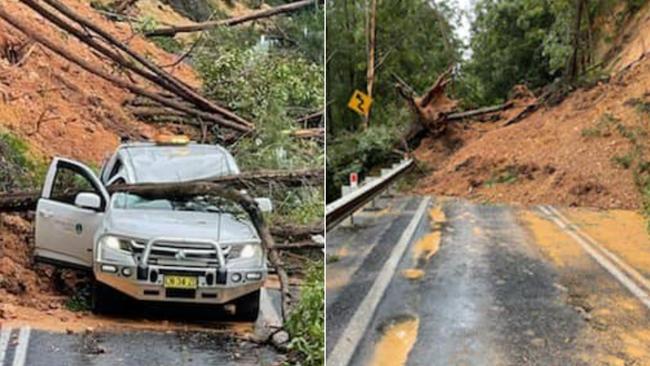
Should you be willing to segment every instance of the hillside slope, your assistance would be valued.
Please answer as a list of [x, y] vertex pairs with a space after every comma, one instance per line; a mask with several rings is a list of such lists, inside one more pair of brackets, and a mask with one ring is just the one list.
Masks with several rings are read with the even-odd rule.
[[[56, 154], [97, 164], [117, 146], [120, 136], [139, 138], [151, 137], [155, 132], [153, 128], [138, 121], [123, 108], [122, 104], [132, 98], [130, 94], [62, 59], [39, 45], [32, 44], [25, 36], [4, 22], [0, 22], [0, 127], [26, 141], [35, 155], [48, 158]], [[164, 65], [174, 62], [176, 56], [168, 54], [152, 43], [134, 33], [127, 23], [112, 23], [99, 14], [85, 1], [63, 0], [65, 4], [118, 37], [139, 52]], [[18, 15], [33, 27], [65, 47], [70, 51], [118, 76], [121, 70], [110, 70], [102, 60], [85, 46], [72, 37], [65, 35], [35, 13], [15, 0], [7, 0], [4, 7]], [[168, 70], [186, 82], [196, 86], [199, 82], [191, 69], [182, 63]], [[18, 50], [18, 64], [13, 58], [11, 50]]]
[[650, 27], [650, 6], [645, 6], [627, 26], [619, 45], [614, 48], [619, 51], [609, 65], [610, 79], [589, 89], [576, 90], [559, 105], [540, 109], [515, 125], [503, 126], [510, 112], [505, 112], [495, 123], [479, 123], [475, 121], [453, 124], [443, 139], [426, 138], [414, 154], [433, 170], [417, 187], [417, 192], [470, 197], [482, 201], [515, 202], [525, 204], [552, 204], [566, 206], [581, 206], [636, 209], [642, 206], [643, 200], [638, 185], [639, 174], [647, 174], [644, 167], [650, 157], [647, 142], [650, 131], [650, 60], [644, 56], [647, 52], [645, 35]]

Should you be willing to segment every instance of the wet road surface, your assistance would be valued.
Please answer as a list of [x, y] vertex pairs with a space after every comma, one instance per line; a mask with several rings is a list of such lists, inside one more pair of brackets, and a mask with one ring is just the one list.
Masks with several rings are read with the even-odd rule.
[[[90, 329], [78, 333], [67, 332], [63, 325], [60, 331], [42, 330], [28, 324], [0, 323], [0, 366], [51, 366], [122, 365], [126, 366], [173, 365], [279, 365], [285, 359], [269, 345], [263, 345], [251, 340], [265, 338], [279, 323], [279, 291], [264, 289], [262, 296], [260, 315], [256, 323], [233, 323], [223, 311], [216, 314], [208, 308], [202, 309], [192, 308], [195, 313], [182, 317], [190, 320], [186, 331], [176, 326], [171, 330], [137, 330], [132, 325], [127, 329]], [[156, 308], [158, 313], [149, 315], [149, 324], [158, 320], [163, 324], [168, 322], [168, 317], [177, 322], [185, 308], [167, 305]], [[198, 322], [200, 317], [204, 319], [210, 313], [209, 321]]]
[[[460, 200], [433, 201], [429, 214], [422, 217], [406, 251], [399, 259], [399, 264], [378, 305], [360, 312], [373, 315], [363, 335], [354, 343], [354, 333], [346, 332], [352, 316], [361, 305], [396, 241], [413, 215], [413, 208], [424, 198], [400, 197], [381, 201], [382, 214], [360, 212], [356, 219], [357, 227], [339, 228], [328, 234], [328, 253], [339, 252], [347, 255], [327, 264], [328, 359], [344, 360], [357, 365], [650, 365], [650, 311], [640, 299], [582, 248], [568, 232], [571, 228], [560, 228], [543, 209], [527, 210], [505, 206], [479, 205]], [[623, 247], [604, 242], [613, 252], [647, 254], [650, 250], [650, 243], [626, 238], [623, 233], [615, 236], [627, 244]], [[346, 359], [338, 354], [341, 349], [351, 353]], [[603, 225], [591, 222], [591, 229]], [[358, 244], [362, 249], [352, 248]]]

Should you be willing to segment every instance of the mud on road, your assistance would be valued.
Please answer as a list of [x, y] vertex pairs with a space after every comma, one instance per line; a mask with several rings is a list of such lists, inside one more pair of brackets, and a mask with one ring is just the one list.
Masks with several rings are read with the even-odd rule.
[[[460, 364], [483, 365], [650, 365], [650, 309], [583, 249], [578, 242], [536, 207], [528, 209], [503, 205], [480, 205], [461, 200], [434, 199], [434, 204], [422, 218], [378, 306], [365, 312], [372, 312], [371, 321], [353, 351], [350, 365], [437, 365]], [[341, 227], [328, 236], [328, 248], [341, 255], [328, 265], [328, 357], [342, 338], [352, 316], [363, 302], [379, 271], [389, 259], [388, 253], [414, 214], [413, 209], [423, 199], [419, 197], [398, 197], [380, 201], [380, 211], [362, 212], [355, 217], [355, 226]], [[605, 211], [567, 209], [559, 211], [606, 248], [648, 279], [647, 268], [644, 264], [650, 253], [650, 237], [640, 234], [645, 228], [643, 216], [629, 211]]]
[[260, 317], [256, 323], [234, 321], [228, 310], [221, 307], [139, 303], [134, 301], [123, 309], [118, 309], [115, 315], [97, 315], [87, 310], [90, 279], [86, 272], [58, 269], [53, 266], [33, 263], [33, 229], [28, 216], [0, 215], [0, 341], [0, 365], [116, 365], [201, 365], [206, 364], [269, 365], [281, 363], [285, 358], [272, 347], [262, 343], [280, 323], [280, 297], [277, 280], [271, 276], [263, 292]]

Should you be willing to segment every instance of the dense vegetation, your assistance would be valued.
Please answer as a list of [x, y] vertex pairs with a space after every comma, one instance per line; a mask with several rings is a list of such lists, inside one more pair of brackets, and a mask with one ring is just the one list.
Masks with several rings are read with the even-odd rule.
[[292, 351], [297, 353], [300, 360], [300, 364], [317, 366], [324, 364], [325, 340], [324, 313], [322, 309], [324, 302], [324, 266], [322, 262], [315, 262], [309, 269], [306, 279], [305, 284], [302, 288], [299, 303], [290, 316], [287, 322], [286, 327], [292, 338], [289, 347]]
[[366, 90], [367, 50], [367, 32], [366, 21], [371, 12], [366, 2], [330, 1], [328, 8], [328, 62], [327, 66], [328, 110], [328, 200], [337, 197], [339, 188], [350, 171], [367, 172], [377, 165], [386, 165], [399, 141], [400, 134], [415, 118], [394, 90], [395, 76], [401, 78], [418, 93], [422, 93], [435, 79], [438, 74], [450, 66], [455, 66], [456, 81], [448, 91], [466, 108], [490, 105], [504, 101], [515, 84], [523, 84], [535, 92], [550, 85], [555, 89], [566, 90], [598, 80], [605, 71], [602, 66], [615, 55], [614, 43], [626, 21], [644, 4], [646, 0], [477, 0], [474, 4], [470, 43], [464, 46], [455, 36], [454, 29], [460, 11], [452, 7], [453, 2], [414, 0], [398, 2], [379, 2], [377, 10], [377, 67], [370, 127], [365, 132], [360, 129], [361, 118], [346, 107], [347, 101], [355, 89]]
[[631, 15], [638, 10], [646, 0], [481, 0], [476, 3], [470, 46], [472, 57], [462, 64], [462, 72], [459, 84], [461, 89], [460, 95], [468, 105], [485, 105], [503, 101], [514, 84], [523, 84], [533, 90], [557, 81], [572, 83], [599, 76], [603, 61], [610, 56], [606, 51], [610, 49], [619, 29]]
[[30, 154], [27, 143], [11, 133], [6, 131], [0, 130], [0, 192], [8, 192], [16, 190], [36, 189], [40, 189], [47, 168], [46, 163]]
[[379, 1], [377, 7], [377, 49], [376, 80], [372, 113], [369, 129], [361, 133], [361, 117], [347, 108], [347, 102], [355, 89], [366, 90], [366, 67], [367, 63], [366, 20], [367, 9], [365, 2], [343, 1], [329, 1], [327, 7], [328, 31], [327, 44], [328, 60], [327, 64], [328, 112], [328, 156], [327, 161], [328, 187], [327, 200], [337, 196], [338, 187], [346, 178], [350, 171], [358, 171], [363, 174], [374, 165], [385, 162], [393, 156], [391, 150], [402, 130], [410, 119], [409, 112], [395, 92], [395, 77], [402, 78], [418, 92], [424, 91], [435, 79], [438, 74], [460, 60], [461, 44], [455, 36], [453, 27], [458, 16], [446, 1], [438, 1], [435, 10], [427, 0], [410, 1]]
[[[242, 138], [229, 147], [244, 170], [258, 169], [282, 169], [321, 168], [324, 161], [324, 147], [318, 142], [293, 138], [289, 132], [301, 127], [294, 120], [322, 108], [324, 98], [323, 41], [324, 16], [323, 9], [315, 7], [297, 13], [290, 17], [277, 17], [259, 24], [252, 24], [211, 30], [199, 38], [196, 45], [192, 42], [180, 46], [180, 51], [171, 41], [166, 41], [167, 47], [179, 54], [193, 47], [193, 51], [187, 59], [195, 68], [203, 80], [204, 92], [207, 96], [226, 105], [240, 115], [256, 123], [256, 134]], [[276, 199], [276, 209], [271, 220], [303, 224], [312, 223], [322, 219], [322, 186], [286, 192], [277, 190], [272, 193]], [[215, 17], [226, 17], [218, 11], [215, 11]]]

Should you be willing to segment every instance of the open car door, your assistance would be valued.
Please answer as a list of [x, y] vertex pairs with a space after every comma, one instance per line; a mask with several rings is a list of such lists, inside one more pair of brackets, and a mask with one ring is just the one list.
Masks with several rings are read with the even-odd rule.
[[91, 269], [93, 261], [93, 244], [94, 236], [102, 220], [109, 201], [109, 195], [99, 180], [89, 168], [77, 162], [65, 159], [55, 158], [48, 170], [41, 196], [38, 202], [36, 214], [35, 247], [35, 256], [37, 260], [59, 265], [76, 268]]

